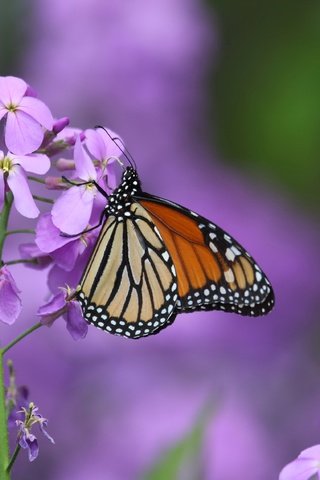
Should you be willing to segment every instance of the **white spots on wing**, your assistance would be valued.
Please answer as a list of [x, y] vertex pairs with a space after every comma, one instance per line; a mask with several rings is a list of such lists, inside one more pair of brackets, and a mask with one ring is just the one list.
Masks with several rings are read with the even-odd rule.
[[232, 252], [237, 256], [241, 255], [241, 252], [238, 248], [233, 245], [231, 248]]
[[214, 253], [218, 252], [218, 250], [216, 246], [215, 246], [213, 242], [210, 242], [209, 245], [210, 249], [214, 252], [216, 252]]
[[229, 283], [233, 283], [235, 282], [235, 278], [232, 270], [231, 268], [229, 269], [228, 270], [224, 272], [224, 276], [227, 282]]
[[227, 248], [226, 252], [225, 256], [226, 254], [226, 257], [228, 260], [233, 262], [235, 258], [235, 255], [231, 249], [232, 248]]
[[256, 271], [256, 278], [257, 282], [260, 282], [262, 280], [262, 276], [260, 272], [258, 271]]
[[169, 259], [169, 255], [167, 251], [165, 251], [162, 255], [163, 259], [167, 262]]

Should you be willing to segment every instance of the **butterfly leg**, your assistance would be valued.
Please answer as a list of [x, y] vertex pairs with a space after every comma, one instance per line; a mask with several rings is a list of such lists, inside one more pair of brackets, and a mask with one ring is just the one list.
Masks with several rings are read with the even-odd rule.
[[94, 180], [87, 181], [85, 182], [77, 183], [70, 180], [64, 176], [60, 177], [67, 183], [74, 186], [81, 186], [86, 185], [93, 184], [97, 189], [104, 197], [108, 199], [109, 197], [109, 196], [105, 190]]
[[98, 224], [88, 229], [83, 230], [83, 231], [76, 234], [69, 234], [62, 232], [60, 232], [60, 236], [68, 238], [73, 238], [77, 237], [94, 230], [97, 228], [98, 228], [103, 224], [105, 215], [105, 211], [104, 209], [101, 213], [100, 217], [99, 222]]

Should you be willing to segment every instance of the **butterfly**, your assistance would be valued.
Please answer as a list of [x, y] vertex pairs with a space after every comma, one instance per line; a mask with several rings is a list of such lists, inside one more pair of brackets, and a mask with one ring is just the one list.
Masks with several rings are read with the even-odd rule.
[[168, 200], [143, 192], [135, 166], [131, 165], [124, 170], [119, 186], [108, 196], [100, 190], [109, 200], [103, 212], [103, 225], [92, 254], [82, 276], [76, 295], [81, 306], [84, 318], [91, 324], [110, 333], [136, 339], [157, 333], [172, 323], [178, 313], [202, 310], [222, 310], [243, 315], [256, 316], [267, 314], [274, 306], [274, 295], [269, 280], [246, 250], [227, 233], [218, 226], [196, 213]]

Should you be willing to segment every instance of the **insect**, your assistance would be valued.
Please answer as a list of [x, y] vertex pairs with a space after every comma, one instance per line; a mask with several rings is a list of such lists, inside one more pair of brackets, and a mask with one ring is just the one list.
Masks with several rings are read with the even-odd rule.
[[274, 296], [272, 288], [266, 276], [248, 253], [228, 234], [216, 225], [203, 217], [173, 202], [143, 192], [136, 169], [132, 164], [123, 171], [121, 183], [108, 198], [108, 202], [103, 213], [103, 226], [90, 259], [85, 269], [76, 294], [81, 305], [84, 318], [90, 323], [103, 330], [129, 338], [136, 339], [155, 334], [172, 323], [178, 313], [200, 310], [222, 310], [243, 315], [256, 316], [267, 314], [274, 306]]

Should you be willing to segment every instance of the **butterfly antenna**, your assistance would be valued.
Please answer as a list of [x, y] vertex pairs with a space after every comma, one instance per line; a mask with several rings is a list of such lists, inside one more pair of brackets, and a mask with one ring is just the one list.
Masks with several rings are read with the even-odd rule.
[[[121, 138], [119, 137], [113, 137], [106, 128], [100, 125], [98, 125], [94, 127], [97, 128], [95, 129], [100, 128], [104, 130], [110, 138], [117, 146], [125, 157], [131, 166], [137, 171], [137, 167], [134, 158], [125, 146]], [[121, 145], [119, 145], [117, 141], [119, 141]]]

